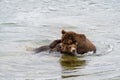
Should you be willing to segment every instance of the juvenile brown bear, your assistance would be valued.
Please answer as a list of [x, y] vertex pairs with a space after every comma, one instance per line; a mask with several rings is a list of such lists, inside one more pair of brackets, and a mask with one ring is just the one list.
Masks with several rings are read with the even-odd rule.
[[78, 54], [82, 54], [86, 53], [90, 51], [93, 51], [95, 53], [96, 52], [96, 48], [94, 44], [90, 41], [89, 41], [85, 35], [84, 34], [80, 34], [70, 31], [67, 32], [67, 31], [62, 30], [62, 34], [61, 43], [64, 44], [69, 45], [77, 43], [76, 46], [77, 44], [77, 52]]
[[55, 40], [49, 45], [42, 46], [34, 50], [36, 53], [37, 53], [44, 51], [55, 52], [60, 52], [64, 54], [70, 54], [74, 55], [75, 54], [77, 50], [76, 51], [77, 47], [76, 44], [72, 44], [68, 45], [64, 44], [61, 43], [61, 39], [57, 39], [59, 40]]

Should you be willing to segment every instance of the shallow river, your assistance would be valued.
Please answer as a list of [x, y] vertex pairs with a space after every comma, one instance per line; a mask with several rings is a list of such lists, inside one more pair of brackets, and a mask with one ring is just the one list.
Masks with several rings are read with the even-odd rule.
[[[0, 0], [0, 57], [0, 80], [120, 80], [120, 0], [38, 0]], [[96, 45], [97, 49], [96, 54], [88, 53], [84, 55], [80, 56], [66, 56], [59, 53], [54, 53], [42, 52], [38, 54], [34, 54], [33, 49], [43, 45], [50, 44], [53, 40], [61, 38], [61, 29], [68, 31], [74, 31], [78, 33], [83, 33]]]

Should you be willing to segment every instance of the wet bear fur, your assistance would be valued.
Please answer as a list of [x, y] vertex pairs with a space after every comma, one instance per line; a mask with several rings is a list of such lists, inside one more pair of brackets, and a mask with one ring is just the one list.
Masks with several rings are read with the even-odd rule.
[[[65, 31], [65, 30], [62, 30], [61, 33], [62, 33], [61, 43], [66, 45], [76, 44], [77, 45], [77, 52], [78, 54], [83, 54], [89, 52], [89, 51], [93, 51], [94, 53], [96, 52], [96, 48], [95, 45], [90, 40], [88, 40], [88, 38], [84, 34], [79, 34], [71, 31]], [[77, 44], [76, 44], [77, 43]]]

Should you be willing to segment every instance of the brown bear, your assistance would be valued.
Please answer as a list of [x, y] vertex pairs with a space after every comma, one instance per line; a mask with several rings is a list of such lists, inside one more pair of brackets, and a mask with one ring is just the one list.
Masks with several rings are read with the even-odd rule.
[[[93, 51], [95, 53], [96, 52], [96, 48], [94, 44], [89, 40], [87, 38], [84, 34], [80, 34], [70, 31], [67, 32], [67, 31], [62, 30], [61, 32], [62, 34], [61, 43], [67, 45], [69, 45], [77, 43], [76, 46], [77, 44], [77, 52], [78, 54], [82, 54], [86, 53], [90, 51]], [[64, 47], [64, 46], [63, 45], [63, 47]], [[64, 51], [63, 50], [63, 52], [64, 52]], [[67, 52], [67, 51], [66, 50], [66, 52]]]
[[61, 52], [62, 54], [75, 55], [76, 55], [77, 51], [77, 44], [75, 44], [77, 43], [68, 45], [61, 43], [61, 39], [57, 39], [59, 40], [55, 40], [49, 45], [42, 46], [34, 50], [36, 53], [43, 52], [43, 51], [56, 52]]

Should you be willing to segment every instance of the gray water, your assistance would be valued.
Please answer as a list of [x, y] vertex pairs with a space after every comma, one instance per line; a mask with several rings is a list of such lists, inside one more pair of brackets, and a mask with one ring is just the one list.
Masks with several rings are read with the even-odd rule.
[[[120, 80], [120, 23], [120, 0], [0, 0], [0, 57], [0, 80]], [[81, 56], [68, 56], [62, 55], [58, 53], [54, 53], [42, 52], [38, 54], [34, 54], [33, 49], [43, 45], [50, 44], [53, 40], [61, 38], [61, 30], [63, 29], [69, 31], [74, 31], [78, 33], [83, 33], [96, 45], [97, 49], [96, 55], [89, 53], [85, 55]]]

